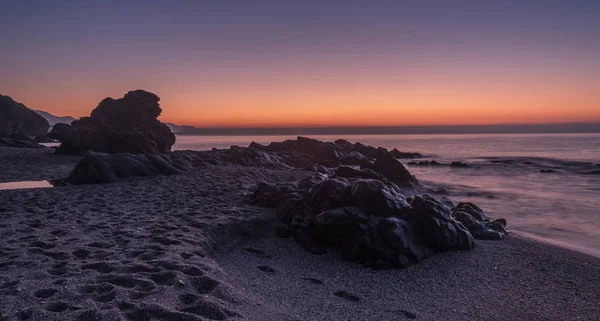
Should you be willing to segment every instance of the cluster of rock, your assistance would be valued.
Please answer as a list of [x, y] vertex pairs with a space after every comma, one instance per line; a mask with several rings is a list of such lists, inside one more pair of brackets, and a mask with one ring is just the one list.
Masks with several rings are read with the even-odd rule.
[[230, 162], [254, 164], [261, 163], [274, 163], [296, 168], [310, 170], [326, 174], [337, 173], [342, 176], [347, 175], [353, 176], [358, 175], [362, 177], [390, 181], [401, 187], [413, 187], [419, 185], [418, 179], [411, 175], [398, 159], [421, 157], [419, 153], [405, 153], [394, 149], [390, 151], [384, 148], [377, 148], [359, 143], [353, 143], [340, 139], [333, 142], [324, 142], [313, 139], [298, 136], [296, 140], [287, 140], [283, 142], [273, 142], [266, 146], [252, 142], [248, 148], [233, 147], [228, 151], [221, 151]]
[[36, 141], [45, 136], [48, 130], [49, 126], [48, 122], [42, 117], [22, 104], [15, 101], [9, 96], [0, 95], [0, 146], [7, 147], [42, 148]]
[[343, 140], [324, 142], [299, 136], [297, 139], [263, 145], [252, 143], [248, 148], [233, 146], [229, 149], [205, 151], [177, 151], [163, 155], [119, 153], [114, 154], [88, 153], [77, 165], [68, 179], [71, 184], [108, 183], [124, 177], [175, 174], [190, 170], [198, 166], [220, 165], [251, 166], [279, 169], [299, 169], [313, 172], [313, 176], [283, 185], [274, 185], [264, 182], [259, 184], [250, 201], [256, 205], [276, 208], [278, 219], [286, 225], [278, 228], [278, 234], [292, 236], [304, 248], [313, 253], [323, 253], [328, 246], [338, 247], [345, 259], [380, 267], [401, 267], [411, 265], [437, 252], [452, 250], [467, 250], [475, 247], [474, 238], [499, 240], [507, 236], [506, 221], [502, 219], [491, 221], [478, 206], [470, 203], [460, 203], [452, 209], [428, 194], [419, 195], [418, 190], [424, 187], [402, 164], [395, 155], [407, 155], [396, 150], [389, 151]]
[[[394, 155], [416, 155], [412, 153], [403, 153], [395, 149], [391, 151], [383, 148], [376, 148], [358, 143], [352, 144], [344, 140], [338, 140], [334, 142], [324, 142], [309, 138], [299, 137], [295, 140], [290, 140], [283, 142], [272, 143], [266, 146], [255, 143], [251, 143], [248, 147], [233, 146], [229, 149], [205, 151], [176, 151], [159, 156], [167, 162], [172, 162], [174, 167], [181, 171], [185, 171], [196, 166], [217, 165], [232, 165], [251, 166], [275, 169], [299, 169], [338, 175], [342, 177], [359, 177], [376, 179], [387, 182], [392, 182], [399, 186], [406, 187], [420, 186], [418, 180], [412, 175], [408, 171]], [[148, 176], [144, 173], [163, 174], [151, 168], [147, 170], [139, 171], [139, 167], [149, 162], [134, 163], [128, 159], [151, 157], [155, 159], [156, 155], [146, 154], [120, 153], [112, 154], [87, 152], [85, 157], [77, 166], [77, 170], [90, 175], [79, 175], [77, 179], [69, 180], [79, 184], [90, 183], [110, 182], [114, 179], [98, 179], [98, 177], [111, 177], [116, 178], [134, 176]], [[124, 167], [131, 166], [137, 168], [128, 171], [128, 175], [124, 176], [118, 174], [125, 171], [114, 166], [102, 166], [104, 173], [96, 175], [98, 163], [109, 163]], [[82, 170], [91, 166], [89, 170]], [[109, 173], [112, 168], [114, 174]]]
[[461, 203], [452, 210], [428, 194], [405, 197], [395, 183], [359, 177], [340, 177], [336, 175], [330, 176], [320, 173], [301, 181], [281, 186], [261, 183], [252, 196], [251, 202], [268, 207], [275, 207], [278, 218], [286, 227], [278, 227], [279, 236], [292, 236], [305, 249], [316, 254], [324, 253], [326, 247], [334, 246], [338, 248], [345, 259], [377, 267], [404, 267], [415, 263], [437, 252], [452, 250], [467, 250], [475, 247], [474, 238], [500, 240], [507, 234], [505, 219], [490, 221], [479, 207], [470, 203]]
[[412, 161], [407, 163], [407, 165], [412, 166], [448, 166], [452, 168], [467, 168], [470, 166], [469, 165], [463, 162], [457, 161], [453, 161], [449, 164], [446, 164], [440, 163], [434, 160], [424, 160], [422, 161]]
[[129, 91], [123, 98], [118, 99], [106, 98], [92, 111], [89, 117], [84, 117], [69, 124], [56, 124], [48, 136], [61, 142], [56, 152], [60, 154], [82, 155], [88, 151], [107, 153], [157, 154], [169, 152], [175, 141], [175, 136], [168, 127], [157, 119], [162, 111], [158, 103], [160, 99], [157, 95], [143, 90]]

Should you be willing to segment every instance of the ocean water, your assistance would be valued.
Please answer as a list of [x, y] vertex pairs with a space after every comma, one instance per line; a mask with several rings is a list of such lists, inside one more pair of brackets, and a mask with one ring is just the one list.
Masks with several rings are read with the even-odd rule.
[[[408, 152], [418, 152], [426, 156], [424, 160], [435, 160], [441, 163], [460, 161], [470, 164], [469, 168], [406, 166], [423, 183], [434, 188], [442, 187], [448, 190], [452, 199], [456, 201], [469, 201], [478, 205], [492, 218], [506, 217], [510, 231], [600, 257], [600, 164], [600, 134], [480, 134], [476, 135], [375, 135], [309, 136], [320, 140], [331, 141], [340, 138], [356, 142]], [[179, 135], [173, 149], [204, 150], [214, 148], [227, 148], [233, 145], [246, 146], [252, 141], [265, 144], [295, 138], [291, 136], [193, 136]], [[401, 160], [406, 164], [412, 160]], [[543, 174], [541, 170], [552, 170]]]

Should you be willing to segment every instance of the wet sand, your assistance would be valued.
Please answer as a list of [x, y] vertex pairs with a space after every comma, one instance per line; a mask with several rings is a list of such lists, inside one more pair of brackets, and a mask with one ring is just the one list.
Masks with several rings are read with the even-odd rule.
[[227, 274], [235, 278], [234, 284], [245, 289], [264, 305], [294, 315], [300, 320], [541, 320], [597, 320], [600, 315], [600, 259], [513, 235], [503, 242], [479, 241], [475, 250], [466, 252], [449, 252], [438, 254], [404, 270], [374, 270], [341, 260], [336, 251], [317, 257], [304, 251], [291, 239], [281, 239], [270, 232], [266, 237], [249, 241], [232, 252], [218, 256], [217, 261]]
[[[113, 184], [72, 186], [38, 189], [0, 191], [0, 320], [398, 320], [415, 318], [419, 320], [453, 319], [492, 320], [597, 320], [600, 313], [600, 259], [513, 236], [502, 242], [480, 242], [474, 251], [439, 254], [407, 269], [375, 271], [344, 261], [332, 251], [325, 256], [315, 256], [304, 251], [290, 239], [279, 239], [272, 233], [273, 211], [248, 205], [245, 199], [259, 181], [280, 182], [294, 180], [311, 174], [303, 171], [283, 171], [237, 166], [206, 166], [181, 175], [126, 179]], [[50, 155], [51, 151], [1, 148], [0, 163], [11, 164], [0, 175], [0, 181], [37, 180], [65, 177], [79, 158]]]

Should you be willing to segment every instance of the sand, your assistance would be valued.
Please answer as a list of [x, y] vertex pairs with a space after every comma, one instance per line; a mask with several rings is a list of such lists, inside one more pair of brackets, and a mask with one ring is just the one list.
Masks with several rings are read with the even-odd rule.
[[67, 177], [70, 172], [81, 157], [62, 155], [54, 155], [52, 148], [31, 149], [25, 148], [16, 148], [0, 147], [0, 182], [25, 181], [32, 181], [52, 179], [58, 179]]
[[292, 239], [280, 239], [272, 235], [250, 241], [229, 253], [218, 256], [217, 261], [229, 275], [235, 278], [234, 284], [245, 289], [264, 305], [294, 315], [300, 320], [548, 320], [598, 320], [600, 313], [600, 259], [512, 235], [504, 242], [480, 241], [474, 251], [441, 253], [403, 270], [374, 270], [341, 260], [335, 250], [323, 256], [316, 256], [303, 251]]
[[[322, 256], [309, 255], [290, 239], [277, 239], [272, 230], [273, 210], [247, 205], [246, 198], [258, 181], [280, 182], [294, 180], [310, 174], [302, 171], [282, 171], [236, 166], [206, 166], [181, 175], [126, 179], [113, 184], [72, 186], [38, 189], [0, 191], [0, 320], [397, 320], [410, 319], [425, 320], [448, 319], [481, 320], [597, 320], [600, 315], [600, 259], [514, 236], [503, 242], [480, 242], [474, 251], [439, 254], [407, 269], [375, 271], [344, 261], [334, 251]], [[52, 155], [50, 150], [0, 148], [0, 163], [4, 164], [0, 181], [35, 180], [65, 177], [79, 158]]]

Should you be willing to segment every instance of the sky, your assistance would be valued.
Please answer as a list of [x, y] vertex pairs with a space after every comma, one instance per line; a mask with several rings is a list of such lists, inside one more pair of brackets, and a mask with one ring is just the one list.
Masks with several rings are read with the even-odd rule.
[[218, 1], [34, 0], [4, 0], [0, 12], [0, 71], [0, 93], [7, 95], [33, 109], [41, 109], [60, 116], [86, 116], [105, 97], [121, 98], [127, 91], [138, 89], [152, 91], [161, 97], [162, 121], [201, 127], [349, 126], [385, 126], [581, 122], [600, 122], [600, 1], [569, 0], [485, 1], [352, 1], [241, 1], [223, 0]]

